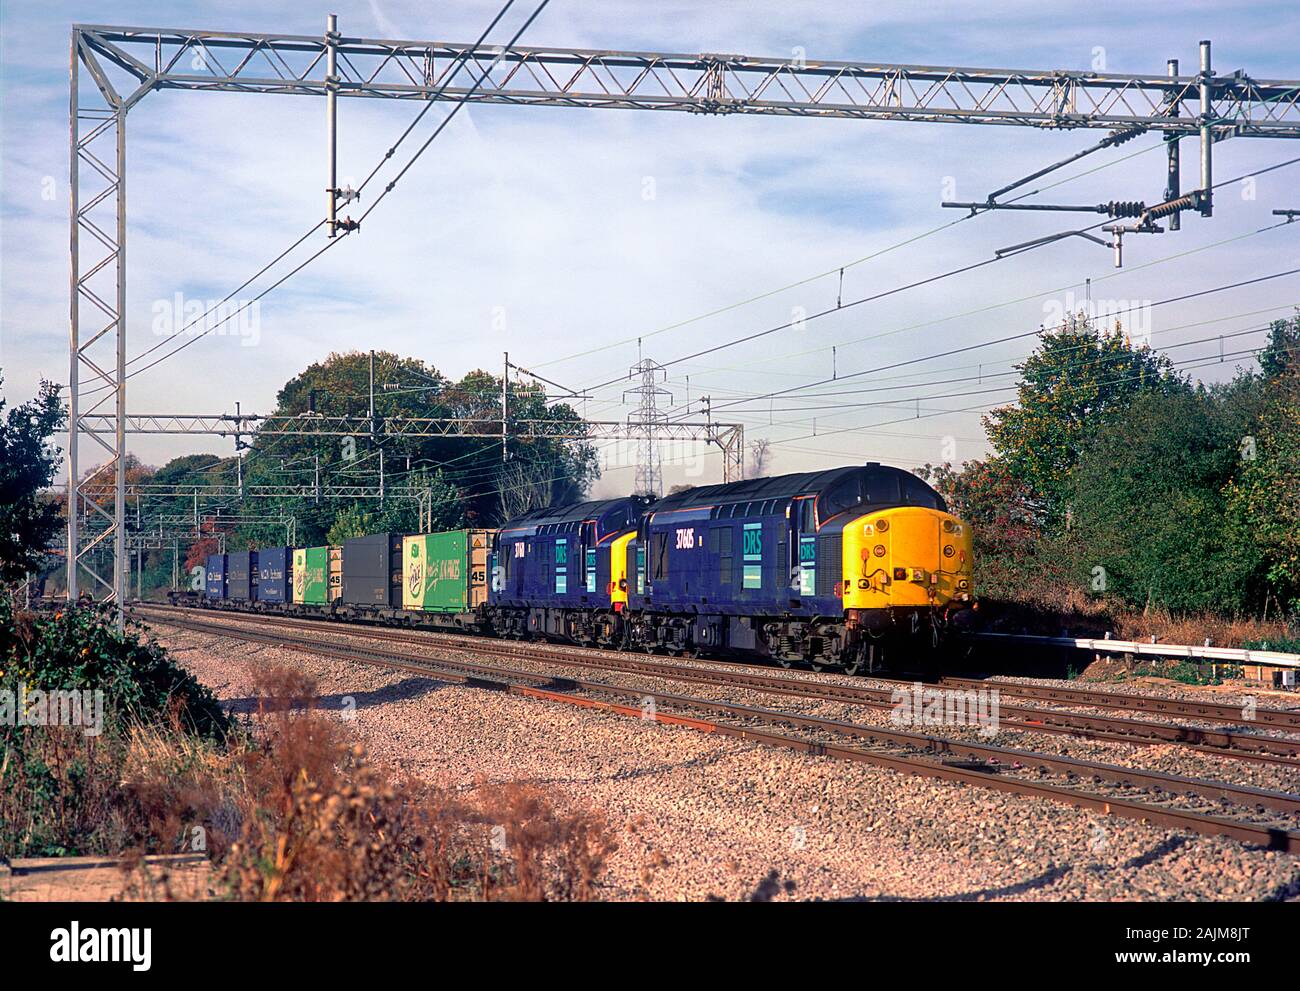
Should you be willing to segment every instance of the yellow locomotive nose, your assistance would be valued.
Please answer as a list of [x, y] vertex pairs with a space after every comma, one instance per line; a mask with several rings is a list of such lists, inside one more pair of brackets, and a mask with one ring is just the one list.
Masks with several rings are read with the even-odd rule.
[[972, 544], [970, 528], [949, 514], [919, 507], [900, 507], [863, 515], [846, 524], [843, 531], [844, 605], [846, 609], [872, 609], [917, 606], [941, 606], [968, 601], [972, 569]]

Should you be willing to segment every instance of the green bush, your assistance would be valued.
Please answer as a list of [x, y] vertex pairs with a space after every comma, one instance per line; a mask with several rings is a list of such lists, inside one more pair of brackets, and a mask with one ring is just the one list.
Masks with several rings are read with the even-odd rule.
[[211, 692], [173, 662], [156, 640], [140, 638], [144, 628], [130, 622], [125, 632], [118, 632], [106, 607], [80, 607], [40, 613], [16, 611], [10, 601], [0, 597], [0, 687], [16, 692], [21, 684], [28, 689], [104, 691], [105, 719], [132, 719], [147, 724], [167, 720], [204, 737], [223, 738], [232, 725]]
[[[144, 639], [135, 623], [119, 633], [107, 608], [85, 607], [43, 612], [15, 610], [8, 599], [0, 596], [0, 686], [7, 712], [0, 726], [0, 854], [8, 857], [113, 854], [138, 846], [146, 852], [173, 852], [181, 824], [196, 821], [194, 779], [210, 756], [224, 752], [235, 728], [212, 694], [173, 662], [156, 640]], [[36, 691], [102, 692], [102, 706], [81, 714], [81, 725], [43, 725], [31, 722], [44, 710], [37, 702]], [[142, 764], [151, 769], [147, 787], [137, 781]], [[17, 707], [26, 704], [27, 721], [20, 724]]]
[[1247, 649], [1251, 649], [1300, 654], [1300, 637], [1278, 637], [1248, 641], [1243, 645]]

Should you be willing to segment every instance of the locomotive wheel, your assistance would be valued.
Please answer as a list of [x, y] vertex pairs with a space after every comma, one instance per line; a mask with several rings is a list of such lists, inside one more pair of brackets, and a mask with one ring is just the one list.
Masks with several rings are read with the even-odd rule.
[[867, 643], [859, 646], [852, 654], [851, 658], [845, 660], [842, 666], [843, 672], [850, 676], [869, 673], [870, 671], [879, 670], [884, 666], [886, 659], [886, 652], [882, 643]]

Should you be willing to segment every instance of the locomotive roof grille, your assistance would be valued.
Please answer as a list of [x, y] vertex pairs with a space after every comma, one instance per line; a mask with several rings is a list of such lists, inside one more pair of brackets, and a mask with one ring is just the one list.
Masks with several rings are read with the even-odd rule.
[[[567, 532], [578, 529], [584, 522], [603, 520], [608, 514], [621, 510], [627, 513], [628, 519], [635, 520], [650, 502], [645, 497], [631, 496], [614, 499], [591, 501], [560, 506], [544, 507], [527, 512], [506, 522], [501, 529], [532, 528], [555, 527], [551, 532]], [[564, 524], [573, 524], [569, 528]]]

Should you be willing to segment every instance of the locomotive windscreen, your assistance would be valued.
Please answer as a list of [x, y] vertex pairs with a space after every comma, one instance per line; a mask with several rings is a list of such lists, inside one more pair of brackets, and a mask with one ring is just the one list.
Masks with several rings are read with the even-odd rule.
[[886, 507], [906, 505], [946, 511], [946, 505], [941, 497], [921, 479], [913, 474], [886, 467], [871, 467], [848, 475], [838, 481], [818, 498], [818, 519], [825, 521], [841, 513], [860, 507]]

